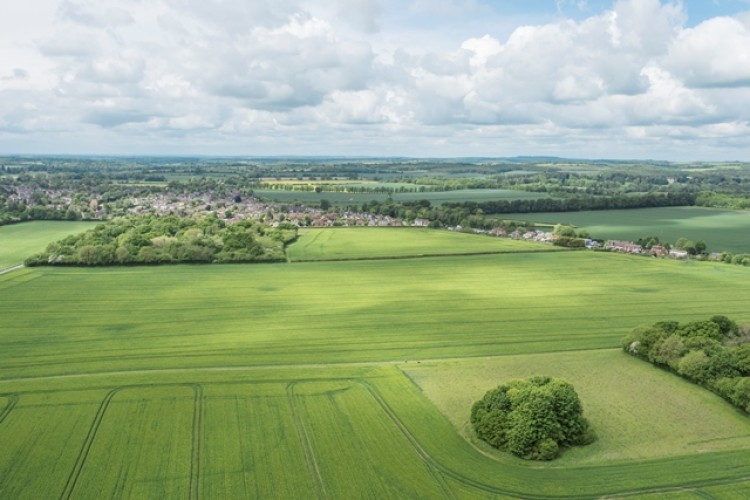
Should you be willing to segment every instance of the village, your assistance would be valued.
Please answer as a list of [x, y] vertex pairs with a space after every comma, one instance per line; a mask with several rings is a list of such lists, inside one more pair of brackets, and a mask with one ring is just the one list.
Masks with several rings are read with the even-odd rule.
[[[138, 196], [127, 196], [110, 201], [89, 197], [69, 189], [38, 189], [20, 185], [8, 197], [9, 202], [25, 205], [27, 211], [32, 212], [41, 208], [66, 214], [67, 219], [105, 220], [120, 216], [135, 215], [178, 215], [184, 217], [196, 214], [212, 214], [230, 224], [247, 219], [255, 220], [274, 227], [285, 223], [300, 227], [434, 227], [430, 220], [423, 218], [406, 220], [391, 216], [359, 211], [331, 208], [325, 210], [319, 207], [296, 204], [287, 205], [268, 202], [253, 196], [244, 196], [238, 191], [219, 192], [213, 191], [181, 193], [170, 192], [150, 193]], [[685, 259], [691, 257], [688, 251], [665, 244], [656, 244], [647, 248], [633, 241], [613, 240], [599, 240], [587, 237], [577, 238], [574, 247], [592, 250], [617, 252], [636, 255], [645, 255], [662, 258]], [[488, 230], [457, 225], [444, 227], [444, 230], [482, 234], [493, 237], [532, 241], [553, 245], [560, 244], [560, 236], [554, 232], [535, 229], [510, 231], [500, 226]], [[711, 253], [705, 256], [709, 260], [721, 260], [721, 253]]]

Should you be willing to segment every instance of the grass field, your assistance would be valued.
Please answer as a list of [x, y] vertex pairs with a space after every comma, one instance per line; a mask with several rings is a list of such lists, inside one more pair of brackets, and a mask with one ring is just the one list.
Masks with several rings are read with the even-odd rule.
[[88, 222], [39, 221], [12, 225], [0, 226], [0, 270], [22, 263], [30, 255], [43, 251], [49, 243], [63, 238], [68, 235], [82, 232], [93, 227], [96, 223]]
[[[428, 200], [435, 205], [450, 202], [507, 200], [530, 199], [536, 199], [546, 197], [543, 193], [496, 189], [469, 189], [449, 191], [393, 193], [390, 197], [395, 201], [405, 202], [410, 201]], [[325, 192], [318, 193], [312, 192], [265, 190], [253, 190], [256, 196], [283, 203], [289, 203], [296, 202], [308, 204], [317, 204], [322, 200], [327, 200], [335, 205], [361, 204], [372, 200], [383, 201], [388, 199], [389, 195], [385, 193], [347, 193]]]
[[[694, 495], [733, 498], [748, 492], [750, 473], [750, 419], [708, 392], [617, 351], [620, 338], [635, 326], [663, 319], [691, 320], [722, 313], [741, 322], [750, 322], [750, 268], [708, 263], [670, 261], [592, 252], [526, 252], [487, 255], [255, 265], [174, 266], [119, 268], [31, 268], [0, 275], [0, 498], [229, 498], [588, 498], [623, 495]], [[530, 464], [473, 443], [465, 425], [471, 402], [505, 379], [540, 372], [568, 377], [580, 392], [587, 414], [601, 438], [593, 445], [571, 451], [552, 464]], [[339, 242], [316, 252], [322, 258], [343, 244]], [[389, 245], [386, 236], [368, 237], [371, 244]]]
[[467, 439], [471, 439], [468, 408], [488, 390], [509, 379], [527, 377], [542, 373], [566, 379], [573, 384], [584, 403], [584, 413], [597, 433], [599, 439], [591, 445], [566, 451], [556, 464], [563, 465], [650, 458], [664, 456], [750, 448], [750, 429], [748, 417], [736, 411], [723, 400], [700, 387], [686, 383], [668, 372], [654, 368], [617, 350], [606, 350], [543, 354], [403, 365], [402, 369], [415, 381]]
[[682, 237], [695, 241], [704, 240], [708, 246], [708, 250], [718, 252], [726, 250], [736, 253], [750, 253], [750, 211], [740, 211], [695, 207], [667, 207], [626, 210], [612, 210], [557, 213], [515, 214], [503, 215], [502, 218], [524, 220], [553, 224], [557, 223], [570, 224], [587, 229], [593, 237], [605, 239], [628, 239], [632, 240], [647, 236], [656, 236], [671, 243]]
[[290, 261], [362, 259], [440, 255], [550, 251], [559, 251], [559, 247], [532, 242], [520, 241], [474, 234], [417, 228], [382, 228], [359, 227], [355, 228], [301, 229], [299, 240], [286, 249]]

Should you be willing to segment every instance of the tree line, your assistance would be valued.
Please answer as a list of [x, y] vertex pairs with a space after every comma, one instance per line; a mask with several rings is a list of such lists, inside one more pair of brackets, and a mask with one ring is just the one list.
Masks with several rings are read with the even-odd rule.
[[625, 352], [655, 364], [709, 389], [744, 411], [750, 413], [750, 336], [733, 321], [725, 316], [717, 315], [707, 320], [680, 323], [676, 321], [662, 321], [649, 326], [637, 328], [623, 339], [622, 346]]

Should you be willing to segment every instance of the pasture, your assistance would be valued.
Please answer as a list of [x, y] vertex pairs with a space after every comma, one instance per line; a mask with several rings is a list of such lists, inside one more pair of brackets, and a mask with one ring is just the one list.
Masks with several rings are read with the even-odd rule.
[[48, 244], [69, 235], [82, 232], [95, 226], [94, 222], [81, 222], [40, 221], [12, 225], [0, 226], [0, 270], [22, 263], [30, 255], [44, 250]]
[[432, 204], [436, 204], [471, 201], [477, 202], [505, 200], [539, 199], [547, 196], [546, 194], [521, 191], [498, 189], [470, 189], [446, 191], [406, 192], [401, 193], [397, 192], [391, 194], [374, 192], [368, 193], [323, 192], [291, 191], [263, 189], [255, 189], [254, 194], [259, 197], [282, 203], [318, 204], [322, 200], [326, 200], [337, 206], [359, 205], [374, 200], [381, 202], [386, 201], [389, 197], [398, 202], [429, 200]]
[[[694, 493], [726, 497], [746, 492], [750, 468], [750, 419], [711, 394], [617, 351], [620, 338], [634, 327], [667, 318], [684, 321], [722, 313], [741, 322], [749, 322], [750, 268], [709, 263], [669, 261], [591, 252], [514, 252], [486, 255], [429, 257], [412, 259], [295, 262], [289, 264], [25, 269], [0, 276], [0, 488], [2, 498], [187, 498], [247, 497], [258, 498], [541, 498]], [[570, 379], [601, 438], [593, 445], [568, 452], [557, 462], [533, 465], [475, 444], [465, 427], [472, 401], [503, 380], [541, 372]], [[324, 259], [351, 242], [318, 240], [304, 251]], [[386, 233], [366, 232], [370, 245], [390, 245]]]
[[502, 381], [543, 373], [572, 382], [584, 404], [584, 414], [596, 431], [599, 439], [590, 446], [566, 450], [555, 463], [559, 465], [592, 464], [616, 460], [629, 460], [750, 448], [750, 430], [747, 416], [735, 410], [719, 397], [698, 386], [686, 383], [680, 378], [623, 354], [620, 349], [536, 354], [402, 365], [402, 369], [448, 417], [460, 433], [471, 441], [472, 435], [467, 408]]
[[563, 249], [550, 245], [474, 234], [422, 228], [400, 228], [353, 227], [349, 228], [315, 229], [302, 229], [298, 240], [287, 248], [288, 258], [292, 261], [365, 259], [445, 255], [550, 251], [558, 251]]
[[578, 228], [588, 230], [593, 237], [604, 239], [619, 239], [634, 240], [642, 237], [655, 236], [672, 244], [682, 236], [694, 241], [703, 240], [707, 243], [709, 252], [730, 251], [734, 253], [750, 253], [750, 240], [747, 236], [750, 231], [750, 211], [743, 211], [696, 207], [663, 207], [626, 210], [614, 210], [525, 214], [503, 214], [501, 218], [554, 224], [558, 223], [574, 225]]

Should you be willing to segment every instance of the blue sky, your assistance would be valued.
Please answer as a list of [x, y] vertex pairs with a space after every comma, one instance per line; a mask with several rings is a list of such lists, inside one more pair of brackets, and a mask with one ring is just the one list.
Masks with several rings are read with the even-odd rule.
[[0, 20], [0, 153], [279, 155], [511, 156], [527, 155], [688, 160], [750, 160], [750, 1], [746, 0], [252, 0], [39, 0], [8, 3]]

